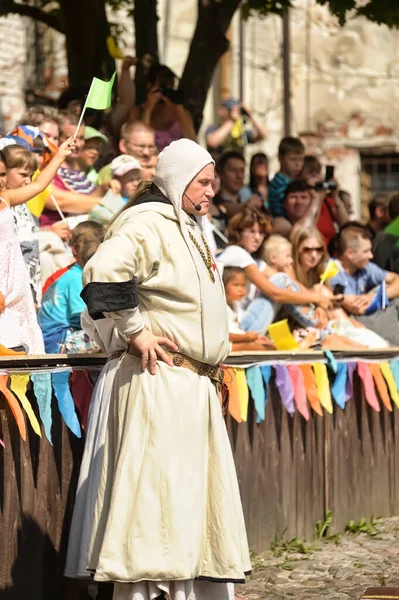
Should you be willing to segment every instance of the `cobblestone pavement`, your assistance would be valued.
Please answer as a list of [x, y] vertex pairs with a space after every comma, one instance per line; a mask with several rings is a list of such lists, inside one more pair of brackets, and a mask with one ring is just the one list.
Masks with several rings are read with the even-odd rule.
[[294, 598], [298, 600], [337, 600], [360, 599], [366, 588], [382, 586], [399, 587], [399, 517], [387, 519], [378, 519], [373, 527], [366, 523], [362, 529], [368, 529], [370, 533], [347, 533], [343, 535], [316, 541], [311, 544], [305, 544], [297, 540], [286, 542], [278, 540], [272, 545], [270, 551], [253, 557], [253, 573], [244, 586], [237, 586], [237, 592], [247, 600], [290, 600]]

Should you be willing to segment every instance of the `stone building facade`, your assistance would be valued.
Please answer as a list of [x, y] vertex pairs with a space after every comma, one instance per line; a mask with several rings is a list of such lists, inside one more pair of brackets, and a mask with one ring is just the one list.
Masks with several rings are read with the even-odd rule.
[[[291, 13], [292, 123], [294, 134], [311, 133], [304, 138], [311, 152], [317, 152], [326, 164], [335, 164], [337, 175], [343, 187], [351, 192], [358, 216], [361, 211], [361, 201], [365, 205], [371, 193], [399, 191], [399, 63], [399, 31], [371, 23], [362, 18], [350, 19], [342, 29], [326, 8], [316, 4], [315, 0], [297, 0]], [[238, 13], [230, 26], [231, 49], [216, 73], [213, 87], [210, 91], [204, 115], [204, 127], [214, 121], [217, 102], [221, 95], [240, 95], [240, 63], [243, 71], [243, 99], [267, 125], [269, 139], [260, 146], [270, 156], [272, 169], [277, 169], [277, 146], [283, 131], [282, 49], [282, 26], [279, 17], [252, 18], [244, 24], [241, 53], [239, 17]], [[37, 42], [37, 26], [25, 18], [11, 16], [0, 19], [0, 129], [6, 131], [24, 112], [26, 91], [42, 87], [54, 96], [65, 84], [67, 74], [63, 36], [50, 31], [44, 26], [39, 26], [41, 43]], [[196, 0], [158, 0], [160, 59], [181, 75], [195, 24]], [[110, 13], [110, 19], [122, 27], [120, 43], [127, 53], [134, 53], [134, 35], [131, 17], [124, 13]], [[41, 80], [36, 76], [39, 67]]]

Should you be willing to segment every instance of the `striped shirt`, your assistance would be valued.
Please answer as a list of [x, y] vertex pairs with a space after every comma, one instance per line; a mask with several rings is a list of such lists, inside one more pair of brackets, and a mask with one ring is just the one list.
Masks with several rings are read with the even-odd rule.
[[286, 188], [292, 179], [286, 177], [279, 171], [272, 180], [269, 185], [268, 194], [268, 205], [271, 215], [275, 217], [285, 216], [284, 205], [283, 207]]

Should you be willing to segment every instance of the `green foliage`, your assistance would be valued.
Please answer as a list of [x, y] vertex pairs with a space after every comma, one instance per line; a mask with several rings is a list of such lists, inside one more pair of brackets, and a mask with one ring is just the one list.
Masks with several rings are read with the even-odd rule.
[[279, 557], [285, 554], [299, 554], [308, 555], [313, 553], [315, 551], [311, 545], [307, 545], [297, 537], [292, 539], [288, 541], [284, 541], [281, 537], [280, 539], [276, 535], [270, 547], [271, 552], [274, 556]]
[[315, 536], [319, 539], [327, 535], [327, 531], [331, 525], [333, 518], [333, 514], [331, 510], [329, 510], [326, 514], [325, 520], [321, 522], [321, 520], [316, 523], [315, 530]]
[[[319, 4], [327, 6], [333, 15], [337, 16], [341, 25], [345, 23], [350, 13], [353, 16], [363, 16], [370, 20], [379, 24], [385, 24], [391, 27], [399, 27], [399, 2], [396, 0], [371, 0], [364, 2], [359, 2], [356, 0], [316, 0]], [[290, 0], [244, 0], [242, 8], [243, 19], [256, 15], [265, 16], [268, 14], [281, 14], [284, 7], [292, 5]]]
[[365, 533], [371, 536], [376, 536], [378, 533], [377, 528], [376, 530], [377, 520], [372, 516], [369, 522], [363, 517], [357, 522], [352, 520], [346, 525], [345, 530], [346, 532], [354, 534]]

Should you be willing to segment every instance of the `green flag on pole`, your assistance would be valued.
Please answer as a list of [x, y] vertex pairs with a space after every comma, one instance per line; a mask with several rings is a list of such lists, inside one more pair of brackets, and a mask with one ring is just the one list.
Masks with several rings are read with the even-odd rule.
[[82, 124], [86, 108], [91, 108], [97, 110], [103, 110], [108, 109], [111, 105], [111, 100], [112, 90], [116, 74], [115, 72], [109, 82], [104, 81], [94, 77], [91, 84], [87, 98], [80, 116], [78, 124], [74, 136], [74, 141]]
[[98, 110], [103, 110], [108, 109], [111, 105], [111, 100], [112, 90], [114, 82], [116, 75], [116, 71], [108, 82], [107, 82], [94, 77], [89, 91], [85, 105], [85, 108], [90, 108]]

